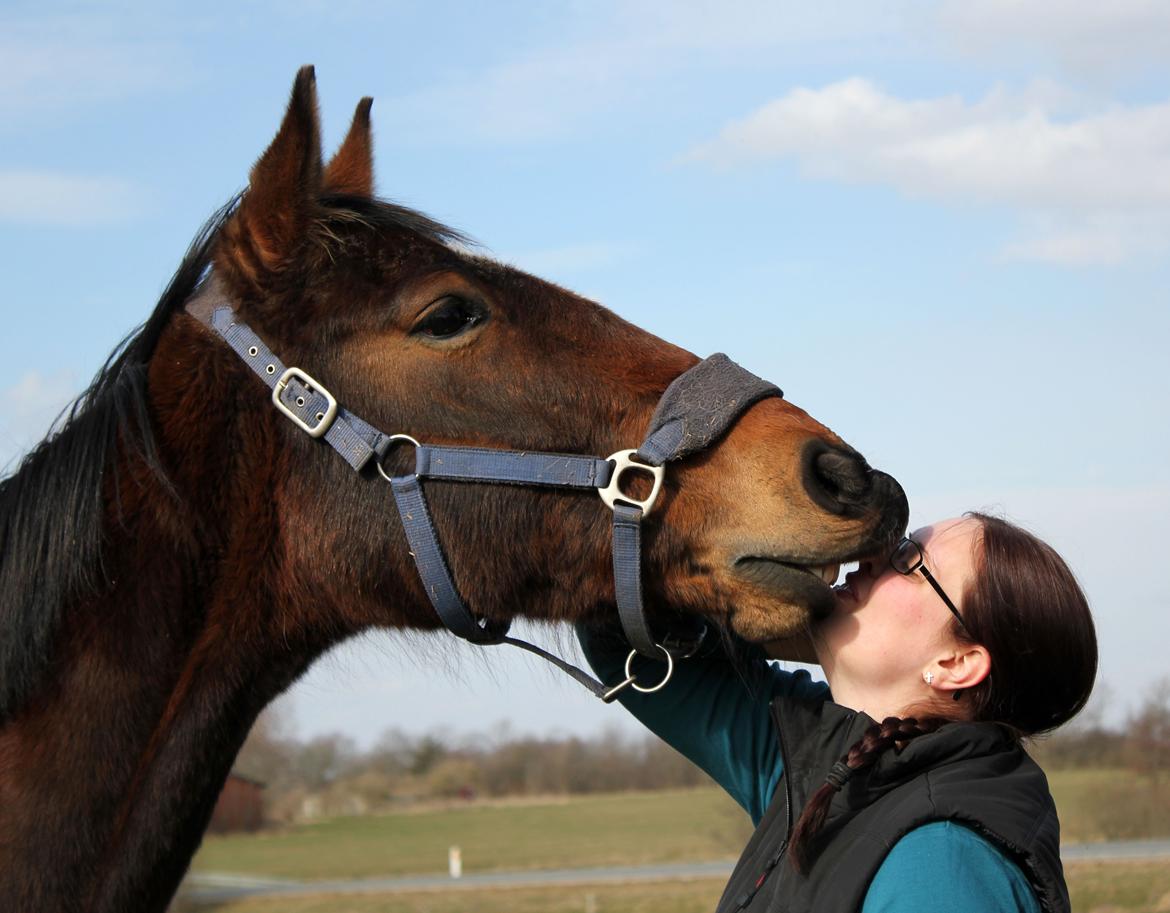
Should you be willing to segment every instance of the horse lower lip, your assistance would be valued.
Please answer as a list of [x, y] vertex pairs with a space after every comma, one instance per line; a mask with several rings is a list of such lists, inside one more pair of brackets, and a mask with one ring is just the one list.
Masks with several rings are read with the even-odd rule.
[[831, 587], [835, 582], [839, 573], [840, 565], [832, 562], [821, 564], [809, 564], [785, 561], [778, 558], [756, 555], [744, 555], [733, 562], [734, 569], [742, 576], [755, 577], [769, 577], [794, 573], [804, 573]]
[[828, 590], [830, 586], [822, 572], [822, 566], [789, 563], [778, 559], [761, 556], [744, 556], [734, 561], [733, 568], [735, 575], [746, 581], [783, 594], [824, 590]]

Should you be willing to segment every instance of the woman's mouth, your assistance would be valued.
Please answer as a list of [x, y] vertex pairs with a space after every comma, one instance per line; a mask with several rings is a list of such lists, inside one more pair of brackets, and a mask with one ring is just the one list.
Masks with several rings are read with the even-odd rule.
[[859, 600], [859, 593], [857, 587], [859, 571], [858, 569], [847, 574], [841, 582], [832, 588], [835, 596], [839, 599], [848, 599], [858, 603]]

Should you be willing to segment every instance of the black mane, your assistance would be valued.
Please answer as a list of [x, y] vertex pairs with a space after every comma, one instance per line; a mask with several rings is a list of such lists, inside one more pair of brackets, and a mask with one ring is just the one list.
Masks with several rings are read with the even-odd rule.
[[235, 198], [216, 212], [200, 230], [149, 318], [116, 347], [90, 385], [59, 417], [52, 432], [24, 457], [13, 474], [0, 482], [0, 725], [19, 711], [44, 675], [64, 604], [73, 597], [102, 587], [103, 483], [116, 440], [142, 455], [153, 471], [165, 481], [147, 411], [146, 382], [148, 362], [172, 313], [190, 296], [209, 268], [214, 238], [238, 202]]
[[[12, 475], [0, 481], [0, 726], [20, 710], [45, 675], [65, 604], [79, 596], [100, 591], [106, 583], [102, 567], [103, 489], [116, 442], [141, 457], [168, 490], [174, 491], [158, 458], [148, 410], [146, 381], [149, 361], [172, 314], [193, 294], [210, 269], [216, 237], [239, 203], [239, 194], [213, 214], [198, 233], [148, 320], [119, 343], [90, 385], [60, 416], [49, 435], [23, 458]], [[403, 229], [445, 245], [470, 243], [464, 235], [414, 210], [390, 202], [347, 196], [323, 198], [320, 225], [360, 222], [373, 229]], [[115, 493], [120, 480], [112, 479]]]
[[474, 242], [466, 235], [418, 211], [387, 200], [346, 195], [328, 195], [320, 201], [324, 209], [322, 221], [326, 224], [358, 221], [376, 229], [393, 229], [404, 230], [444, 245], [461, 245], [474, 246]]

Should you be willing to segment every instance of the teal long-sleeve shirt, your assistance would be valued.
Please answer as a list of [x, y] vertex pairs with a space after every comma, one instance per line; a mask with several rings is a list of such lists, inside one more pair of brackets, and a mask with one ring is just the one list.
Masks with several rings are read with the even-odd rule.
[[[780, 694], [811, 700], [829, 700], [828, 685], [813, 681], [805, 671], [788, 672], [769, 664], [762, 688], [750, 689], [722, 653], [676, 663], [673, 679], [659, 692], [644, 695], [628, 688], [618, 699], [640, 722], [706, 772], [733, 797], [757, 825], [769, 805], [784, 769], [769, 705]], [[930, 822], [909, 832], [894, 845], [872, 881], [860, 913], [982, 913], [1041, 913], [1038, 901], [1021, 869], [982, 836], [953, 821]], [[603, 681], [619, 681], [627, 649], [580, 629], [579, 634], [586, 657]], [[666, 667], [639, 659], [639, 679], [653, 682]]]

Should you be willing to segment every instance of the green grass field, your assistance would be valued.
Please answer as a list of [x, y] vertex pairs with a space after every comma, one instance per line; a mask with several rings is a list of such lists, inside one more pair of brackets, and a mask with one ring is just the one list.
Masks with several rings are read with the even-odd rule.
[[752, 831], [745, 814], [719, 789], [703, 789], [551, 799], [541, 803], [473, 804], [444, 810], [332, 819], [285, 830], [244, 836], [209, 837], [194, 861], [192, 869], [310, 879], [446, 872], [449, 845], [460, 845], [466, 872], [710, 860], [736, 857]]
[[[193, 863], [193, 870], [248, 874], [305, 880], [446, 872], [448, 846], [460, 845], [466, 872], [706, 861], [735, 858], [751, 833], [747, 817], [720, 789], [601, 795], [505, 803], [482, 803], [331, 820], [248, 836], [209, 837]], [[537, 889], [502, 889], [243, 901], [197, 909], [219, 913], [448, 913], [473, 909], [479, 913], [668, 913], [711, 911], [722, 889], [722, 881], [698, 880], [657, 884]], [[1170, 835], [1169, 791], [1130, 775], [1107, 771], [1070, 771], [1050, 777], [1066, 842]], [[1170, 865], [1163, 863], [1081, 863], [1068, 866], [1067, 874], [1076, 913], [1170, 912]]]
[[1067, 843], [1136, 839], [1170, 836], [1170, 779], [1164, 775], [1157, 779], [1124, 770], [1067, 770], [1049, 774], [1050, 784], [1061, 821], [1062, 840]]
[[[449, 845], [459, 844], [467, 872], [519, 869], [698, 861], [737, 857], [751, 830], [747, 817], [720, 789], [706, 789], [587, 796], [512, 803], [477, 803], [451, 808], [327, 820], [258, 835], [209, 837], [194, 862], [193, 869], [293, 878], [301, 880], [445, 872]], [[1143, 783], [1132, 774], [1107, 771], [1067, 771], [1050, 777], [1066, 843], [1170, 835], [1170, 789]]]

